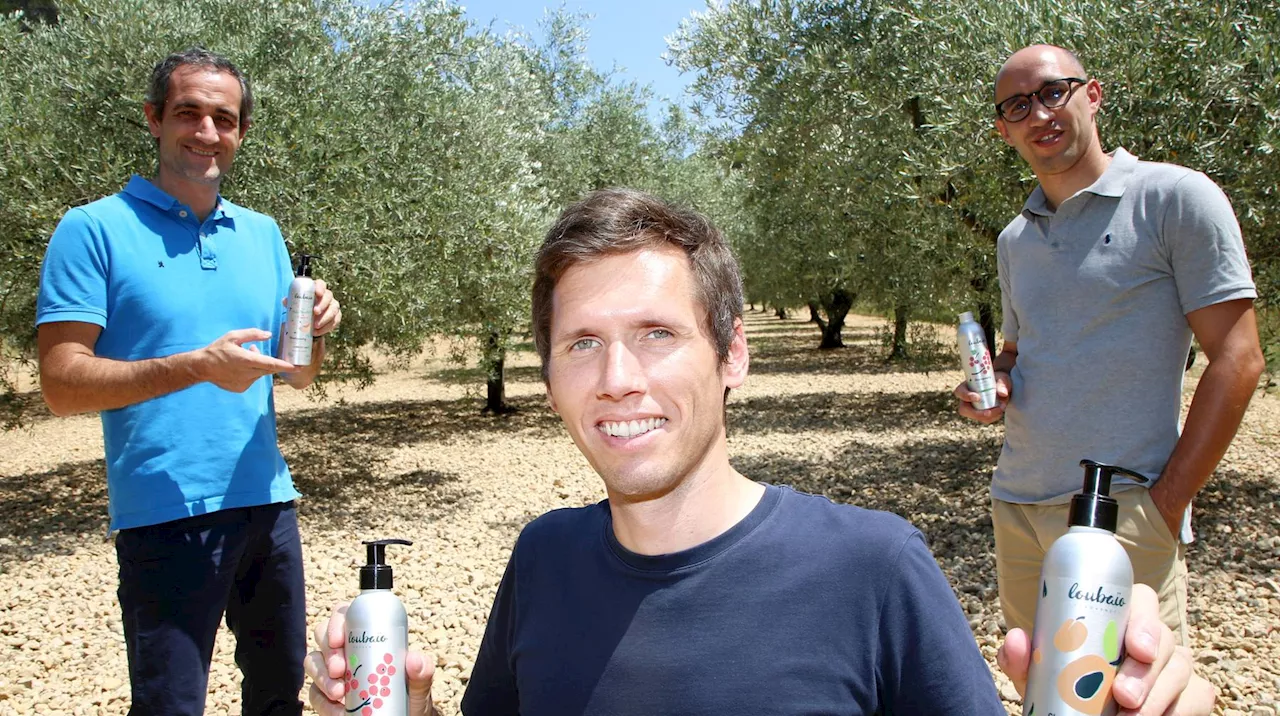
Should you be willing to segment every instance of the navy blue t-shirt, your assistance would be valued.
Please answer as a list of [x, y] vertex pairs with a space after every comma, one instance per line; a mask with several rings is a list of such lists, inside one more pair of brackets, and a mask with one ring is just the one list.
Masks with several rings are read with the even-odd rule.
[[763, 498], [747, 517], [718, 537], [684, 552], [657, 556], [638, 555], [621, 546], [614, 535], [607, 501], [588, 507], [553, 511], [533, 521], [522, 531], [504, 574], [462, 705], [467, 716], [519, 714], [523, 716], [721, 714], [1005, 714], [991, 676], [953, 592], [917, 530], [898, 516], [844, 505], [782, 487], [767, 486]]

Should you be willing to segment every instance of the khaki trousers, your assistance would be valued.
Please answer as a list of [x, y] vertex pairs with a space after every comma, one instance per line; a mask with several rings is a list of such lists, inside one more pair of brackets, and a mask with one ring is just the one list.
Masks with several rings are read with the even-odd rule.
[[[1008, 503], [992, 498], [992, 518], [995, 538], [998, 586], [1000, 600], [1007, 628], [1023, 628], [1029, 633], [1033, 627], [1042, 561], [1050, 545], [1067, 531], [1069, 503], [1050, 505]], [[1149, 585], [1159, 596], [1161, 620], [1173, 631], [1181, 645], [1190, 645], [1187, 618], [1187, 572], [1184, 545], [1172, 534], [1149, 496], [1147, 488], [1129, 488], [1113, 495], [1119, 503], [1118, 538], [1125, 548], [1133, 565], [1135, 582]]]

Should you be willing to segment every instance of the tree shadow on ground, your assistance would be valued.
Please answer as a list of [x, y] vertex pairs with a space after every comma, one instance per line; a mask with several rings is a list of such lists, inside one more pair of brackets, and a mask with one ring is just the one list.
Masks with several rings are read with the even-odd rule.
[[837, 432], [849, 430], [882, 431], [928, 428], [953, 428], [971, 424], [959, 417], [951, 394], [943, 391], [923, 391], [911, 393], [862, 392], [858, 393], [830, 392], [761, 397], [729, 402], [729, 428], [736, 434], [757, 434], [775, 432], [805, 432], [810, 431]]
[[20, 416], [20, 425], [32, 425], [56, 418], [49, 410], [39, 390], [32, 390], [16, 393], [0, 394], [0, 429], [4, 428], [5, 419], [9, 416]]
[[[476, 400], [428, 401], [399, 401], [365, 404], [346, 404], [281, 414], [278, 418], [279, 443], [303, 498], [299, 505], [300, 513], [324, 520], [338, 520], [353, 528], [377, 527], [390, 515], [421, 519], [449, 516], [469, 494], [460, 474], [428, 469], [415, 469], [388, 477], [382, 468], [390, 449], [425, 442], [447, 442], [463, 437], [510, 434], [527, 431], [550, 437], [560, 435], [559, 419], [537, 395], [511, 399], [519, 412], [499, 417], [481, 415]], [[102, 459], [63, 463], [53, 470], [0, 476], [0, 572], [10, 563], [40, 555], [72, 553], [86, 536], [105, 535], [108, 523], [105, 465]], [[385, 500], [386, 488], [394, 488], [398, 497], [396, 501]]]
[[[743, 322], [749, 341], [756, 337], [766, 338], [776, 336], [797, 336], [811, 338], [815, 347], [820, 343], [821, 335], [818, 325], [808, 321], [792, 320], [779, 320], [772, 317], [764, 318], [758, 316], [755, 320], [749, 318]], [[842, 333], [842, 337], [846, 340], [870, 340], [874, 335], [874, 330], [869, 327], [846, 327]]]
[[[734, 467], [753, 480], [790, 485], [802, 491], [823, 495], [837, 502], [899, 514], [921, 530], [956, 591], [994, 602], [996, 581], [993, 533], [989, 513], [989, 479], [1000, 449], [999, 440], [979, 436], [946, 440], [912, 440], [887, 446], [851, 441], [833, 456], [805, 460], [792, 457], [758, 456], [734, 459]], [[1210, 589], [1223, 572], [1261, 587], [1280, 570], [1280, 548], [1259, 543], [1280, 535], [1280, 488], [1272, 475], [1248, 475], [1231, 469], [1219, 471], [1195, 500], [1197, 540], [1187, 552], [1193, 592]]]
[[834, 456], [810, 460], [791, 457], [759, 456], [734, 460], [735, 467], [743, 474], [755, 480], [790, 485], [802, 491], [826, 496], [834, 501], [870, 509], [888, 511], [904, 517], [924, 533], [940, 562], [956, 556], [983, 556], [993, 551], [988, 491], [991, 472], [1000, 448], [997, 440], [980, 436], [976, 437], [876, 445], [851, 440]]
[[[445, 383], [467, 385], [478, 385], [483, 386], [486, 380], [486, 372], [478, 366], [440, 369], [428, 372], [425, 376], [431, 380]], [[504, 379], [507, 384], [518, 383], [543, 383], [540, 366], [507, 366], [504, 370]]]
[[[518, 412], [497, 417], [479, 413], [476, 400], [415, 400], [341, 405], [280, 415], [277, 423], [281, 449], [292, 471], [296, 486], [306, 496], [300, 512], [327, 520], [340, 520], [353, 527], [377, 526], [389, 515], [413, 519], [443, 518], [454, 512], [471, 493], [458, 473], [419, 469], [384, 479], [384, 465], [392, 449], [424, 443], [449, 443], [464, 437], [472, 441], [485, 434], [502, 435], [526, 432], [548, 437], [559, 434], [560, 419], [548, 409], [540, 395], [508, 399]], [[399, 499], [392, 505], [381, 497], [386, 487], [395, 487]]]
[[819, 337], [815, 329], [811, 336], [792, 333], [758, 336], [753, 330], [748, 336], [751, 360], [750, 371], [754, 374], [812, 374], [816, 375], [845, 374], [929, 373], [952, 368], [950, 359], [940, 359], [925, 361], [888, 361], [885, 349], [877, 342], [871, 329], [846, 330], [844, 336], [845, 348], [821, 351], [817, 348]]
[[41, 555], [70, 553], [78, 547], [77, 538], [96, 535], [105, 537], [108, 522], [105, 460], [98, 459], [63, 463], [53, 470], [12, 475], [0, 476], [0, 554], [0, 572], [5, 572], [7, 564]]
[[[1188, 567], [1194, 582], [1201, 578], [1225, 572], [1235, 572], [1260, 585], [1280, 571], [1280, 546], [1270, 541], [1280, 536], [1280, 485], [1274, 474], [1249, 474], [1233, 469], [1218, 470], [1194, 500], [1193, 523], [1197, 540], [1188, 547]], [[1217, 580], [1206, 578], [1209, 583]]]
[[[470, 437], [480, 433], [508, 434], [529, 431], [540, 434], [556, 431], [560, 424], [560, 418], [547, 408], [545, 399], [539, 395], [511, 397], [507, 402], [517, 410], [513, 413], [496, 416], [481, 413], [482, 401], [468, 398], [449, 400], [405, 400], [364, 403], [346, 403], [309, 410], [293, 411], [278, 416], [278, 433], [287, 457], [308, 459], [307, 448], [365, 445], [381, 450], [428, 441], [449, 443], [460, 437]], [[346, 469], [359, 471], [365, 469], [352, 464]]]

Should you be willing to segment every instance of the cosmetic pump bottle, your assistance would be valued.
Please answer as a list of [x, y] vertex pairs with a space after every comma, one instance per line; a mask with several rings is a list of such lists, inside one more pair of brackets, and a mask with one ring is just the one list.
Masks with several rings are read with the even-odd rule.
[[398, 538], [363, 542], [367, 548], [367, 563], [360, 568], [360, 594], [351, 602], [345, 617], [346, 639], [346, 685], [345, 708], [348, 713], [363, 716], [408, 716], [408, 695], [405, 668], [408, 634], [406, 611], [401, 601], [392, 593], [393, 579], [392, 568], [386, 564], [385, 549], [387, 545], [412, 545], [410, 541]]
[[1082, 492], [1071, 499], [1068, 532], [1051, 545], [1043, 561], [1034, 627], [1031, 640], [1031, 661], [1022, 716], [1114, 716], [1118, 708], [1111, 696], [1114, 678], [1124, 655], [1124, 643], [1134, 574], [1129, 557], [1115, 535], [1119, 503], [1109, 495], [1113, 476], [1120, 474], [1142, 483], [1150, 482], [1145, 476], [1124, 468], [1082, 460], [1085, 473]]
[[310, 263], [313, 256], [306, 254], [301, 254], [298, 269], [289, 289], [284, 339], [285, 343], [284, 360], [296, 366], [305, 366], [311, 364], [313, 341], [312, 328], [315, 293]]
[[971, 312], [960, 313], [957, 339], [962, 366], [965, 373], [968, 388], [979, 395], [979, 399], [973, 403], [974, 407], [980, 410], [995, 408], [998, 404], [996, 385], [990, 352], [986, 343], [984, 331], [974, 320]]

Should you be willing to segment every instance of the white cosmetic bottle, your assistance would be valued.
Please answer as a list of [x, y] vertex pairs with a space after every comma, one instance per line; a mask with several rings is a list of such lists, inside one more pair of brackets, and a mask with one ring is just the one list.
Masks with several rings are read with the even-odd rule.
[[314, 281], [311, 277], [310, 255], [302, 254], [296, 275], [290, 286], [288, 297], [284, 340], [285, 344], [283, 359], [296, 366], [305, 366], [311, 363], [313, 342], [312, 329], [314, 302], [315, 298]]
[[965, 312], [959, 315], [960, 321], [957, 332], [957, 341], [968, 388], [980, 396], [973, 404], [976, 409], [983, 410], [993, 408], [998, 405], [996, 385], [990, 352], [986, 343], [984, 331], [974, 320], [971, 312]]
[[1139, 482], [1148, 482], [1147, 477], [1126, 469], [1084, 460], [1085, 475], [1082, 493], [1073, 497], [1069, 515], [1069, 531], [1051, 545], [1042, 564], [1041, 585], [1031, 642], [1032, 655], [1022, 716], [1113, 716], [1118, 710], [1110, 691], [1117, 671], [1122, 661], [1133, 580], [1131, 561], [1115, 535], [1119, 504], [1109, 495], [1113, 474], [1122, 474]]
[[345, 708], [348, 713], [360, 716], [408, 716], [408, 695], [405, 668], [408, 633], [406, 612], [402, 603], [392, 592], [393, 580], [392, 570], [385, 562], [385, 546], [390, 544], [411, 545], [410, 541], [398, 539], [364, 541], [367, 548], [367, 564], [360, 568], [360, 594], [351, 602], [345, 617], [346, 641], [346, 685]]

